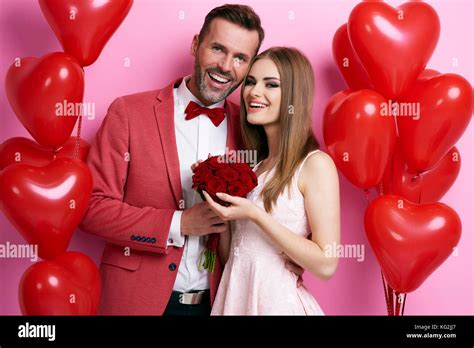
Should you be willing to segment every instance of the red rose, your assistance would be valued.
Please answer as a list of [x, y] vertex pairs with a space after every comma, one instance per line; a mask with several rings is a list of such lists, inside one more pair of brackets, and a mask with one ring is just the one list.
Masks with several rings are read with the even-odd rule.
[[257, 186], [258, 182], [257, 177], [247, 163], [230, 163], [226, 162], [224, 157], [220, 156], [212, 156], [200, 164], [195, 170], [192, 179], [192, 187], [202, 195], [202, 191], [208, 192], [211, 197], [218, 203], [225, 206], [230, 204], [221, 200], [216, 196], [216, 192], [223, 192], [234, 196], [245, 197], [251, 190]]
[[258, 180], [254, 172], [250, 170], [249, 172], [245, 173], [241, 173], [240, 175], [241, 182], [245, 184], [249, 192], [255, 188], [258, 184]]
[[248, 192], [247, 188], [245, 184], [240, 182], [236, 182], [228, 185], [228, 194], [232, 195], [233, 196], [244, 197], [246, 196]]
[[204, 169], [203, 167], [202, 175], [203, 181], [206, 182], [213, 176], [215, 176], [215, 170], [209, 167], [205, 167]]
[[254, 171], [253, 170], [249, 170], [248, 174], [250, 178], [250, 182], [254, 185], [254, 187], [258, 185], [258, 179]]
[[210, 195], [214, 197], [217, 192], [225, 192], [226, 190], [226, 185], [225, 181], [220, 178], [216, 176], [213, 176], [209, 178], [209, 179], [206, 183], [205, 187], [205, 191], [209, 193]]
[[222, 169], [223, 170], [218, 171], [218, 173], [219, 177], [220, 177], [227, 182], [234, 182], [238, 180], [239, 178], [239, 172], [235, 170], [230, 166], [227, 166]]
[[215, 169], [215, 168], [211, 163], [207, 162], [203, 162], [198, 166], [197, 170], [205, 172], [210, 172], [212, 173]]
[[197, 171], [193, 174], [192, 181], [192, 188], [194, 189], [198, 188], [200, 183], [202, 183], [203, 179], [203, 172], [197, 172]]
[[193, 182], [192, 188], [195, 189], [204, 189], [206, 183], [213, 174], [214, 172], [209, 163], [203, 162], [195, 169], [192, 179], [192, 184]]
[[206, 163], [211, 169], [219, 169], [223, 162], [224, 162], [220, 157], [222, 156], [212, 156], [202, 163]]
[[240, 172], [247, 172], [250, 168], [248, 164], [247, 163], [237, 162], [233, 164], [233, 168]]

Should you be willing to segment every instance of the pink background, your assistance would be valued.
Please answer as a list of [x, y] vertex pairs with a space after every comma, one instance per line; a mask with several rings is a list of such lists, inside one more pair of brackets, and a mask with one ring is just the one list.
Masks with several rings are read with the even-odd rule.
[[[96, 103], [96, 119], [83, 121], [83, 137], [90, 142], [101, 123], [108, 105], [118, 96], [165, 86], [174, 78], [192, 73], [193, 60], [189, 53], [192, 36], [197, 33], [207, 12], [224, 2], [211, 0], [136, 0], [127, 18], [106, 46], [96, 63], [86, 69], [86, 89], [84, 101]], [[277, 45], [295, 46], [308, 55], [315, 69], [316, 85], [314, 124], [318, 140], [322, 143], [321, 126], [323, 109], [329, 96], [346, 87], [332, 59], [331, 48], [332, 37], [337, 28], [346, 21], [352, 8], [357, 4], [356, 0], [320, 1], [308, 0], [294, 1], [272, 0], [246, 1], [239, 2], [251, 5], [261, 17], [266, 34], [262, 49]], [[455, 209], [463, 221], [463, 232], [457, 256], [452, 255], [416, 292], [408, 294], [405, 313], [435, 315], [474, 314], [473, 301], [474, 286], [473, 267], [474, 262], [473, 237], [473, 158], [473, 127], [472, 122], [457, 145], [462, 157], [462, 168], [458, 179], [442, 201]], [[358, 262], [354, 259], [341, 259], [336, 275], [325, 283], [307, 274], [305, 282], [328, 315], [384, 315], [386, 312], [379, 267], [369, 246], [363, 228], [363, 216], [366, 203], [363, 193], [351, 185], [340, 174], [342, 213], [342, 243], [365, 244], [365, 262]], [[42, 15], [37, 0], [0, 0], [0, 75], [2, 79], [16, 57], [41, 56], [49, 52], [62, 49]], [[473, 4], [471, 0], [428, 1], [438, 12], [441, 22], [441, 36], [436, 50], [428, 66], [442, 72], [453, 72], [464, 76], [473, 84]], [[14, 315], [20, 314], [17, 295], [19, 281], [22, 274], [32, 263], [27, 259], [0, 259], [0, 314]], [[2, 82], [0, 89], [0, 142], [15, 136], [30, 137], [9, 107]], [[85, 252], [99, 263], [104, 243], [78, 230], [74, 236], [69, 249]], [[0, 213], [0, 243], [24, 243], [22, 238]], [[403, 1], [388, 1], [392, 6], [399, 6]], [[124, 67], [125, 58], [130, 58], [131, 67]]]

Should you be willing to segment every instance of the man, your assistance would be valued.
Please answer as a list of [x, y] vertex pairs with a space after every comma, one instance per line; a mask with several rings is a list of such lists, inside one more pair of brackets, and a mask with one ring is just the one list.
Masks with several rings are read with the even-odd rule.
[[219, 283], [222, 267], [217, 257], [214, 273], [202, 268], [199, 263], [208, 234], [225, 232], [227, 225], [214, 214], [207, 203], [201, 201], [191, 187], [191, 165], [199, 159], [205, 159], [210, 154], [224, 154], [226, 148], [237, 149], [241, 147], [238, 106], [224, 100], [242, 81], [252, 57], [256, 55], [264, 37], [259, 18], [249, 6], [225, 5], [214, 9], [207, 15], [200, 33], [192, 39], [191, 53], [195, 58], [194, 72], [191, 76], [175, 81], [163, 89], [118, 98], [112, 103], [91, 147], [88, 162], [94, 178], [94, 187], [88, 211], [80, 226], [85, 231], [108, 241], [104, 251], [100, 268], [102, 283], [100, 315], [208, 315]]

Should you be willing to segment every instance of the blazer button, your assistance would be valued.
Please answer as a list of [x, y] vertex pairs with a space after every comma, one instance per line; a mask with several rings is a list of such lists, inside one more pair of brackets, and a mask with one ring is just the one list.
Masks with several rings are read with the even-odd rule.
[[156, 243], [156, 238], [152, 238], [151, 241], [151, 243]]
[[147, 237], [145, 241], [145, 242], [150, 243], [152, 238], [151, 237]]
[[171, 271], [175, 271], [176, 269], [176, 264], [175, 263], [171, 263], [170, 265], [169, 263], [169, 270]]
[[133, 241], [134, 241], [138, 238], [134, 235], [132, 235], [130, 239]]

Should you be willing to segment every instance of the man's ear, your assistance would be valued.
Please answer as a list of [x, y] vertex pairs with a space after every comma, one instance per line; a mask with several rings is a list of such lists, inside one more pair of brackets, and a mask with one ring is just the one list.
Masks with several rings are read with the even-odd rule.
[[197, 33], [193, 38], [190, 52], [193, 57], [196, 57], [196, 54], [199, 43], [199, 36]]

